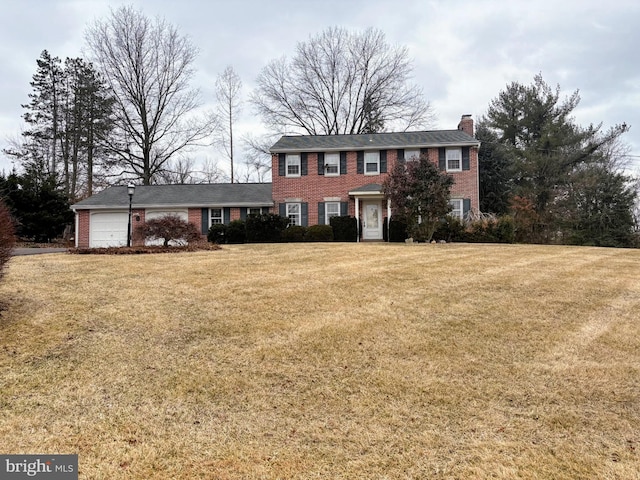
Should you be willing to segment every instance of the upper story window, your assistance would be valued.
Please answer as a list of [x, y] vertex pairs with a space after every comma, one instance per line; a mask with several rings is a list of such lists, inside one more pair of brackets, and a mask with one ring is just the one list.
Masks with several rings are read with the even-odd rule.
[[462, 148], [446, 148], [446, 171], [450, 171], [454, 172], [458, 171], [462, 171]]
[[325, 176], [336, 176], [340, 175], [340, 155], [337, 153], [326, 153], [324, 157], [325, 163]]
[[380, 155], [379, 151], [368, 151], [364, 153], [364, 171], [365, 175], [376, 175], [380, 173]]
[[299, 154], [286, 154], [286, 177], [299, 177], [301, 174], [301, 163]]
[[210, 225], [221, 224], [223, 223], [223, 209], [221, 208], [211, 208], [210, 211]]
[[420, 150], [418, 149], [406, 149], [404, 152], [404, 157], [405, 161], [414, 161], [419, 160], [420, 156]]

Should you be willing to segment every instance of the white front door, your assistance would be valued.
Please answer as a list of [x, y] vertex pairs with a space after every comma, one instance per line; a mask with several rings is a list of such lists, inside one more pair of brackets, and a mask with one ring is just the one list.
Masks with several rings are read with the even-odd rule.
[[363, 202], [363, 217], [362, 221], [363, 229], [363, 240], [380, 240], [383, 238], [381, 202], [379, 201], [374, 201], [372, 202]]

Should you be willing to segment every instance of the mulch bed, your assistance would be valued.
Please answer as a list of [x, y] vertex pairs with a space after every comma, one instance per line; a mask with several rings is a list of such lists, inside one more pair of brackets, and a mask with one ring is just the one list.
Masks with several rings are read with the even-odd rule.
[[200, 243], [196, 244], [181, 246], [144, 246], [122, 247], [92, 248], [70, 248], [68, 253], [75, 254], [93, 254], [116, 255], [146, 254], [165, 253], [195, 252], [196, 251], [212, 251], [221, 249], [220, 245], [208, 243]]

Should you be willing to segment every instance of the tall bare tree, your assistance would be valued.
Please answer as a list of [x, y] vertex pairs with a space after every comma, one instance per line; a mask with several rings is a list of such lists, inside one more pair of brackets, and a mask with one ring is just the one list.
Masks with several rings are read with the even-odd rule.
[[131, 7], [124, 6], [112, 11], [108, 19], [95, 21], [86, 31], [85, 38], [98, 66], [114, 93], [116, 101], [116, 119], [119, 135], [117, 141], [112, 143], [111, 148], [120, 160], [124, 173], [141, 179], [144, 185], [152, 184], [172, 157], [206, 141], [215, 128], [215, 117], [198, 118], [194, 115], [201, 104], [199, 91], [188, 86], [194, 72], [192, 67], [197, 51], [188, 38], [180, 35], [176, 29], [160, 17], [153, 20]]
[[234, 183], [234, 123], [241, 112], [242, 101], [240, 96], [242, 87], [242, 82], [240, 78], [231, 66], [227, 66], [223, 73], [219, 75], [216, 81], [216, 97], [218, 104], [218, 114], [224, 124], [220, 129], [220, 135], [221, 145], [230, 161], [230, 169], [231, 183]]
[[386, 129], [406, 130], [424, 127], [433, 120], [430, 107], [424, 98], [421, 88], [409, 83], [412, 67], [406, 47], [392, 46], [386, 42], [383, 31], [370, 28], [361, 33], [352, 33], [342, 28], [332, 27], [304, 42], [298, 43], [294, 57], [290, 61], [285, 57], [270, 62], [262, 71], [257, 80], [257, 89], [250, 98], [268, 129], [279, 133], [332, 134], [353, 134], [382, 131]]

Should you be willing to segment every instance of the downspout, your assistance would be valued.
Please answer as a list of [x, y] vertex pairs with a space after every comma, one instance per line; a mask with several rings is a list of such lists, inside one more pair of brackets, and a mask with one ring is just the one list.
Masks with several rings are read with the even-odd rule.
[[390, 230], [391, 212], [391, 202], [389, 197], [387, 200], [387, 242], [390, 243]]

